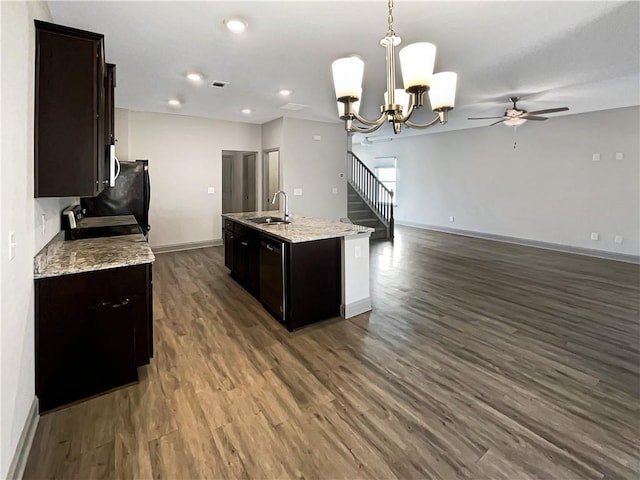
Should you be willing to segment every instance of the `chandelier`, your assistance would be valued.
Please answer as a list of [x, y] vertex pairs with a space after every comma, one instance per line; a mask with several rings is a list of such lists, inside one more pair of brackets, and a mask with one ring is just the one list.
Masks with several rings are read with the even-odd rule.
[[[380, 117], [374, 121], [367, 120], [359, 114], [359, 107], [362, 96], [362, 83], [364, 63], [359, 57], [349, 57], [338, 59], [332, 63], [333, 78], [338, 106], [339, 117], [344, 120], [346, 132], [369, 133], [379, 129], [387, 119], [392, 125], [395, 134], [399, 133], [403, 124], [410, 128], [424, 129], [439, 124], [445, 124], [448, 120], [448, 111], [454, 108], [457, 77], [455, 72], [442, 72], [433, 74], [436, 50], [436, 46], [430, 43], [422, 42], [412, 44], [405, 47], [399, 52], [404, 89], [396, 89], [395, 49], [401, 42], [401, 38], [393, 31], [393, 0], [388, 0], [388, 30], [386, 36], [380, 40], [380, 45], [386, 49], [386, 80], [387, 90], [384, 95], [384, 104], [380, 107], [381, 113]], [[425, 124], [414, 123], [410, 119], [415, 110], [423, 106], [425, 93], [428, 93], [432, 110], [438, 114], [433, 120]], [[354, 121], [363, 125], [356, 125]]]

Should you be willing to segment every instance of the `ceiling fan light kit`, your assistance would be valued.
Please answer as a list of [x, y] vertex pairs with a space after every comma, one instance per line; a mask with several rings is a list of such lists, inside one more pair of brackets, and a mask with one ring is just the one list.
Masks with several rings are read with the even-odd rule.
[[[393, 0], [388, 0], [388, 30], [386, 36], [379, 42], [386, 50], [386, 88], [384, 104], [380, 107], [381, 115], [377, 120], [371, 121], [361, 116], [356, 105], [361, 100], [364, 63], [359, 57], [349, 57], [338, 59], [331, 64], [337, 101], [344, 106], [338, 109], [340, 118], [344, 120], [346, 132], [370, 133], [381, 127], [387, 119], [392, 125], [394, 133], [399, 133], [403, 123], [408, 127], [422, 129], [432, 127], [438, 123], [445, 124], [448, 120], [448, 112], [454, 108], [457, 76], [454, 72], [445, 72], [433, 74], [436, 50], [435, 45], [425, 42], [414, 43], [403, 48], [399, 54], [404, 85], [404, 90], [395, 88], [396, 75], [395, 60], [395, 49], [401, 42], [401, 38], [393, 31]], [[413, 123], [410, 118], [414, 111], [423, 106], [425, 93], [429, 94], [432, 110], [438, 113], [432, 121], [426, 124]], [[353, 122], [358, 121], [361, 125], [357, 125]]]

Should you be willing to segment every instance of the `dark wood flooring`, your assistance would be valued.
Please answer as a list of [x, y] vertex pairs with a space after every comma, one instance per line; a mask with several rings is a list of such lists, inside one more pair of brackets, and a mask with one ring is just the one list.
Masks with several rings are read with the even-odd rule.
[[154, 270], [156, 357], [142, 372], [140, 383], [41, 417], [24, 478], [171, 478], [438, 479], [636, 479], [640, 476], [639, 266], [415, 229], [397, 228], [395, 243], [372, 243], [372, 294], [375, 311], [349, 320], [335, 319], [290, 334], [265, 312], [259, 303], [228, 277], [220, 247], [158, 255]]

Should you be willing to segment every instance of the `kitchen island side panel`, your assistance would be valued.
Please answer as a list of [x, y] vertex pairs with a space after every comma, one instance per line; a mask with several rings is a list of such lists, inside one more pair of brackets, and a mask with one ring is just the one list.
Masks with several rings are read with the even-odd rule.
[[312, 323], [340, 315], [341, 292], [342, 288], [341, 279], [341, 251], [339, 238], [328, 239], [299, 243], [294, 243], [287, 245], [289, 249], [288, 267], [289, 273], [287, 283], [287, 297], [288, 301], [287, 326], [290, 331]]

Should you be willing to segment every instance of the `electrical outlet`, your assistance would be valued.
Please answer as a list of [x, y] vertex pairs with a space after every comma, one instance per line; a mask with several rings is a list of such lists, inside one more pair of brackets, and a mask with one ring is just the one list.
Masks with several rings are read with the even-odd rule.
[[451, 223], [455, 222], [455, 220], [454, 216], [449, 216], [449, 222], [453, 222]]
[[215, 194], [215, 188], [213, 187], [208, 187], [207, 190], [207, 194]]
[[601, 157], [599, 153], [593, 153], [592, 158], [593, 161], [600, 161]]
[[42, 235], [44, 236], [46, 232], [46, 216], [47, 215], [43, 214], [41, 216], [41, 223]]
[[313, 141], [321, 141], [321, 136], [319, 135], [313, 135]]
[[354, 252], [355, 254], [355, 258], [361, 258], [362, 255], [361, 248], [360, 246], [355, 246]]
[[599, 234], [596, 232], [591, 232], [590, 237], [591, 240], [594, 241], [598, 241], [599, 239]]
[[623, 242], [623, 236], [619, 235], [616, 235], [614, 238], [614, 243], [618, 244], [622, 244]]
[[302, 188], [294, 188], [293, 192], [294, 196], [302, 196]]
[[622, 152], [616, 152], [615, 157], [616, 160], [623, 160], [624, 158], [624, 153]]
[[333, 189], [332, 187], [332, 194], [336, 194], [338, 193], [338, 189], [334, 187]]

